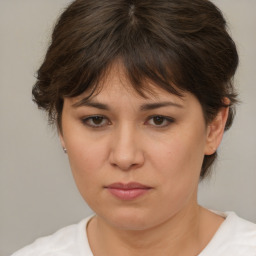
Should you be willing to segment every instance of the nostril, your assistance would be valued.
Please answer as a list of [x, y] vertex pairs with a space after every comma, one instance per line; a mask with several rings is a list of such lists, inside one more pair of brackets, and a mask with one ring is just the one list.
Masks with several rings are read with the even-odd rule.
[[120, 152], [116, 151], [114, 152], [112, 152], [110, 156], [110, 164], [116, 168], [118, 168], [121, 170], [127, 171], [130, 170], [138, 168], [143, 165], [144, 161], [144, 157], [142, 152], [138, 151], [128, 154], [120, 154]]

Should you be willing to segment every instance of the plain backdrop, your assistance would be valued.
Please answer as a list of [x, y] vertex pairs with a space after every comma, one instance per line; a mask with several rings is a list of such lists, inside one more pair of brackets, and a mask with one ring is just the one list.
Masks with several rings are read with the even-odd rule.
[[[70, 172], [67, 158], [59, 144], [57, 135], [53, 128], [48, 127], [45, 115], [37, 109], [31, 100], [31, 89], [35, 80], [36, 71], [43, 59], [45, 51], [50, 39], [50, 34], [56, 18], [71, 1], [65, 0], [0, 0], [0, 7], [0, 255], [5, 256], [33, 241], [38, 237], [49, 234], [66, 225], [77, 222], [91, 213], [77, 191]], [[256, 18], [255, 14], [256, 6], [256, 0], [220, 0], [214, 1], [223, 11], [228, 21], [232, 35], [237, 43], [240, 55], [240, 66], [235, 80], [240, 96], [241, 103], [238, 107], [235, 122], [231, 130], [225, 135], [219, 151], [220, 156], [211, 178], [200, 185], [199, 194], [199, 202], [209, 208], [223, 211], [230, 210], [249, 220], [256, 222], [256, 101]]]

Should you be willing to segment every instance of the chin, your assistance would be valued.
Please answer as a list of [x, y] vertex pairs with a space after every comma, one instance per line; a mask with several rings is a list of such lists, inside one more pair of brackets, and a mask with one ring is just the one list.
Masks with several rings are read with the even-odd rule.
[[135, 209], [133, 208], [129, 209], [125, 208], [127, 209], [120, 209], [112, 211], [111, 210], [107, 213], [96, 214], [110, 225], [118, 229], [124, 230], [137, 231], [141, 230], [142, 231], [151, 228], [158, 223], [154, 223], [154, 217], [156, 217], [155, 213], [149, 213], [148, 211], [140, 209]]

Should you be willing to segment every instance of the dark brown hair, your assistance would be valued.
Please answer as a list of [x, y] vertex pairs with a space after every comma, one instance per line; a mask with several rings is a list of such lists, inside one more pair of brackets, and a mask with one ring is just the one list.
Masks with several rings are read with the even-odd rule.
[[[145, 91], [150, 91], [145, 81], [149, 81], [169, 92], [181, 96], [183, 90], [193, 93], [201, 103], [206, 122], [209, 123], [216, 115], [221, 107], [230, 107], [226, 130], [231, 126], [234, 114], [234, 105], [236, 98], [232, 82], [238, 63], [238, 57], [235, 44], [227, 31], [226, 21], [218, 8], [208, 0], [84, 0], [76, 0], [61, 15], [53, 31], [51, 44], [48, 49], [44, 62], [38, 71], [37, 81], [33, 89], [33, 98], [37, 105], [48, 112], [50, 123], [56, 123], [61, 132], [61, 116], [64, 97], [75, 97], [88, 90], [93, 94], [98, 87], [100, 81], [112, 63], [121, 59], [133, 88], [143, 96]], [[217, 156], [216, 151], [213, 155], [205, 156], [201, 173], [201, 179], [205, 176], [209, 168]], [[230, 104], [228, 105], [223, 101], [225, 97], [229, 98]]]

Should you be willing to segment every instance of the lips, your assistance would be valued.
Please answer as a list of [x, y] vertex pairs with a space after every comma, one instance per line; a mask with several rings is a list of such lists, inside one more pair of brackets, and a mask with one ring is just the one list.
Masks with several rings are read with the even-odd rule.
[[119, 199], [124, 200], [133, 200], [144, 195], [145, 194], [150, 190], [153, 188], [136, 182], [132, 182], [130, 183], [125, 183], [127, 184], [121, 183], [114, 183], [109, 185], [105, 187], [112, 195]]

